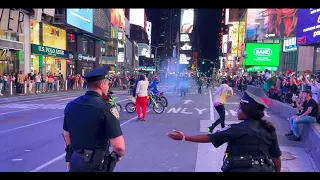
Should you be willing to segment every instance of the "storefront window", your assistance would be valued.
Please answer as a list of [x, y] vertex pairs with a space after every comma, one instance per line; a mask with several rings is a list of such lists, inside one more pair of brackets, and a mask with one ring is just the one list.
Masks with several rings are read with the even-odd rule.
[[105, 41], [101, 41], [101, 56], [105, 56], [106, 54], [106, 42]]
[[0, 30], [0, 38], [3, 39], [14, 41], [24, 42], [24, 35], [22, 34], [9, 31], [5, 30]]
[[34, 20], [31, 20], [30, 25], [30, 34], [31, 44], [35, 44], [40, 45], [40, 23]]
[[6, 50], [0, 49], [0, 74], [7, 73], [11, 73], [17, 70], [18, 65], [19, 63], [17, 53], [19, 51], [11, 50]]
[[107, 42], [107, 51], [106, 56], [112, 57], [116, 57], [117, 53], [116, 54], [117, 50], [117, 41], [115, 40], [111, 40], [113, 41]]
[[296, 71], [297, 69], [298, 53], [298, 51], [293, 51], [285, 53], [284, 54], [284, 67], [283, 71], [288, 71], [289, 69], [293, 69], [291, 70]]
[[94, 40], [88, 37], [82, 37], [82, 53], [84, 54], [93, 55], [94, 57], [95, 53], [95, 45]]
[[46, 24], [43, 23], [43, 46], [47, 46], [56, 48], [64, 50], [66, 50], [66, 31], [60, 28], [56, 27]]

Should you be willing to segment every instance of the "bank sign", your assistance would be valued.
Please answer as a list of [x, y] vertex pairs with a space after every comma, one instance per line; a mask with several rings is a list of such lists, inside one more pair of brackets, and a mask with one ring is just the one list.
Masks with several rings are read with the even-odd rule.
[[246, 46], [246, 56], [244, 60], [244, 65], [247, 66], [257, 65], [258, 66], [279, 66], [280, 52], [280, 48], [281, 48], [280, 44], [271, 44], [253, 43], [247, 43]]
[[320, 42], [320, 9], [318, 8], [307, 8], [305, 9], [298, 9], [298, 21], [296, 30], [297, 44], [300, 45], [306, 45], [318, 42]]
[[44, 46], [33, 44], [31, 44], [31, 53], [34, 54], [42, 55], [47, 56], [53, 56], [62, 58], [66, 58], [70, 55], [67, 52], [67, 51], [51, 47]]

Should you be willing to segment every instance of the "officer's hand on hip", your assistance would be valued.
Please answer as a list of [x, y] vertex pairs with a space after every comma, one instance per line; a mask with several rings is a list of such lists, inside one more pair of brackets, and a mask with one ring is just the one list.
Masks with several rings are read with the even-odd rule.
[[167, 136], [174, 140], [182, 140], [184, 136], [184, 133], [180, 131], [176, 130], [173, 130], [174, 133], [168, 133]]

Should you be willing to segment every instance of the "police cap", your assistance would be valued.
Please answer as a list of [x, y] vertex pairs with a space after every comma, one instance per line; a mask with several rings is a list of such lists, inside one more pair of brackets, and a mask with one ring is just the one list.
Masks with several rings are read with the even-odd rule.
[[240, 99], [240, 103], [255, 104], [259, 104], [265, 107], [265, 108], [269, 108], [268, 106], [262, 99], [247, 91], [245, 91], [241, 100]]
[[84, 78], [88, 81], [86, 82], [92, 82], [99, 81], [105, 79], [111, 80], [111, 79], [108, 74], [108, 73], [110, 69], [110, 67], [108, 66], [102, 66], [100, 67], [99, 67], [85, 74], [83, 77]]

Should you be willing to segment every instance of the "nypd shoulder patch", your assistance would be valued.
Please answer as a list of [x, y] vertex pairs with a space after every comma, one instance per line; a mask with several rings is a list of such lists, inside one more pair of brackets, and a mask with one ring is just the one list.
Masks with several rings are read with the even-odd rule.
[[120, 119], [120, 115], [116, 107], [114, 107], [110, 109], [110, 112], [119, 120]]

